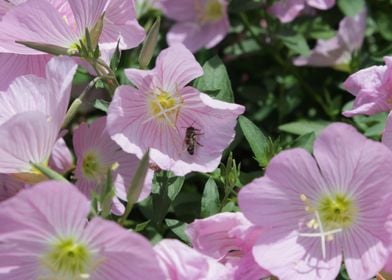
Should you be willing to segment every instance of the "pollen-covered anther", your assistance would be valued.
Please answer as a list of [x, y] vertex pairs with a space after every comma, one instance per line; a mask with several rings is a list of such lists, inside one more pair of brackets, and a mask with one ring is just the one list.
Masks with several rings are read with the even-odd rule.
[[74, 238], [73, 237], [57, 240], [52, 244], [50, 249], [48, 253], [43, 257], [42, 262], [44, 265], [53, 276], [59, 277], [58, 279], [63, 279], [60, 277], [69, 277], [73, 279], [88, 279], [89, 277], [88, 271], [90, 270], [92, 263], [92, 256], [90, 251], [87, 245], [79, 241]]
[[180, 97], [160, 89], [157, 89], [151, 96], [149, 100], [149, 109], [151, 117], [146, 120], [145, 123], [153, 119], [160, 121], [164, 121], [171, 126], [174, 127], [176, 123], [180, 108], [183, 102]]

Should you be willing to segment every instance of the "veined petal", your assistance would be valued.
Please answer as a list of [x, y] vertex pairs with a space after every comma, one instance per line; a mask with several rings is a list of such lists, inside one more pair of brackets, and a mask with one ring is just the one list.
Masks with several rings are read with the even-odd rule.
[[0, 126], [0, 137], [3, 141], [0, 141], [0, 173], [11, 173], [28, 172], [32, 169], [30, 162], [41, 164], [46, 163], [51, 153], [59, 131], [59, 127], [54, 122], [49, 120], [46, 116], [39, 112], [24, 112], [16, 115], [4, 124]]
[[184, 87], [190, 82], [196, 78], [203, 75], [203, 70], [190, 51], [180, 44], [175, 44], [169, 48], [162, 51], [157, 59], [156, 64], [154, 71], [157, 77], [158, 87], [160, 87], [164, 90], [173, 93], [180, 89]]
[[20, 44], [15, 43], [15, 41], [28, 41], [47, 44], [50, 44], [67, 48], [79, 39], [71, 30], [59, 13], [49, 2], [38, 0], [30, 0], [13, 8], [4, 16], [0, 25], [0, 50], [4, 52], [24, 54], [40, 54], [41, 52], [28, 48]]

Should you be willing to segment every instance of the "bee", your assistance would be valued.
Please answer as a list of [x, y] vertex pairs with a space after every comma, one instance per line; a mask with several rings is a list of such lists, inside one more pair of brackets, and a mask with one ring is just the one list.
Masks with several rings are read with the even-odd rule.
[[186, 132], [184, 141], [186, 146], [187, 152], [191, 155], [193, 155], [194, 154], [196, 145], [203, 146], [197, 141], [197, 137], [201, 135], [203, 135], [203, 133], [200, 133], [200, 129], [196, 129], [195, 127], [191, 126], [187, 128], [186, 127]]

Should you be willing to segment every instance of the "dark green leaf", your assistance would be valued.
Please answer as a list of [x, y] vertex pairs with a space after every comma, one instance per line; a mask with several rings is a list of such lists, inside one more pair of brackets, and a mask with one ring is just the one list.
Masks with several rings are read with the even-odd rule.
[[173, 219], [165, 219], [165, 222], [166, 224], [172, 232], [173, 232], [183, 241], [187, 243], [190, 243], [188, 237], [185, 232], [185, 231], [187, 224], [183, 222]]
[[203, 65], [204, 75], [199, 78], [194, 82], [194, 86], [203, 92], [211, 94], [211, 96], [217, 99], [228, 102], [234, 102], [234, 97], [232, 89], [230, 80], [225, 66], [219, 57], [215, 56], [208, 61]]
[[354, 16], [364, 9], [365, 5], [365, 0], [338, 0], [337, 3], [338, 6], [341, 11], [347, 16]]
[[213, 215], [219, 212], [220, 204], [220, 200], [218, 188], [213, 178], [209, 178], [204, 188], [203, 194], [201, 202], [201, 217], [208, 217]]

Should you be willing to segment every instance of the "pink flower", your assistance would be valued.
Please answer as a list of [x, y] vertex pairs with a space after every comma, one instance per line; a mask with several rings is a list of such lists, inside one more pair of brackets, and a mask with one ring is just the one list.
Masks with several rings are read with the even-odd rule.
[[294, 65], [301, 66], [307, 65], [323, 67], [328, 66], [333, 66], [336, 68], [345, 70], [351, 59], [352, 53], [360, 49], [362, 45], [365, 33], [366, 25], [366, 12], [364, 11], [353, 17], [346, 17], [340, 22], [338, 31], [335, 37], [325, 40], [318, 40], [316, 46], [308, 56], [301, 56], [294, 59]]
[[166, 239], [159, 242], [154, 248], [157, 254], [160, 266], [164, 272], [166, 278], [160, 278], [166, 280], [217, 280], [215, 279], [224, 280], [233, 280], [232, 271], [215, 260], [196, 251], [177, 240], [171, 239]]
[[[127, 191], [139, 162], [138, 158], [134, 155], [124, 152], [110, 137], [106, 128], [106, 117], [101, 117], [93, 122], [91, 125], [81, 124], [78, 129], [74, 131], [74, 137], [73, 139], [75, 152], [77, 157], [77, 164], [75, 172], [76, 184], [83, 193], [90, 197], [93, 191], [99, 194], [100, 187], [104, 184], [108, 170], [112, 168], [112, 173], [116, 195], [114, 201], [113, 210], [115, 214], [122, 214], [125, 210], [118, 198], [124, 201], [127, 201]], [[146, 178], [144, 187], [139, 200], [146, 198], [150, 194], [152, 182], [153, 172], [149, 171]]]
[[351, 279], [369, 279], [382, 269], [388, 257], [391, 234], [387, 232], [386, 226], [391, 220], [390, 211], [392, 186], [390, 167], [392, 163], [392, 152], [380, 143], [369, 140], [349, 125], [338, 123], [329, 126], [323, 131], [314, 144], [314, 157], [302, 149], [293, 149], [282, 152], [272, 159], [268, 166], [264, 177], [255, 180], [243, 188], [239, 194], [239, 205], [245, 216], [257, 226], [263, 227], [263, 231], [253, 249], [253, 254], [257, 262], [280, 279], [335, 279], [338, 273], [344, 256], [345, 266]]
[[386, 66], [373, 66], [359, 71], [351, 75], [344, 83], [344, 88], [356, 97], [353, 105], [353, 109], [343, 113], [344, 116], [349, 117], [362, 114], [371, 115], [383, 112], [389, 112], [392, 108], [392, 81], [391, 76], [392, 72], [392, 57], [385, 57], [384, 59]]
[[214, 170], [219, 164], [223, 150], [227, 147], [234, 137], [234, 129], [238, 115], [244, 112], [243, 106], [215, 100], [186, 84], [203, 74], [202, 69], [190, 52], [183, 45], [175, 45], [162, 51], [157, 60], [155, 69], [146, 71], [133, 69], [124, 70], [126, 74], [136, 87], [128, 86], [122, 86], [117, 89], [108, 110], [108, 130], [113, 140], [126, 152], [135, 154], [140, 158], [150, 147], [150, 157], [161, 169], [173, 171], [176, 175], [181, 176], [192, 171], [209, 172]]
[[335, 0], [279, 0], [272, 5], [267, 11], [272, 14], [279, 18], [282, 23], [287, 23], [293, 21], [305, 8], [309, 7], [318, 9], [322, 10], [326, 10], [332, 8], [335, 4]]
[[76, 71], [77, 66], [72, 59], [63, 57], [54, 58], [47, 64], [46, 71], [46, 78], [42, 78], [32, 75], [22, 76], [13, 81], [9, 88], [4, 92], [0, 92], [0, 139], [0, 173], [18, 173], [19, 178], [29, 183], [35, 183], [37, 178], [41, 181], [42, 177], [31, 165], [31, 162], [39, 164], [47, 164], [58, 137], [66, 112], [70, 98], [70, 93], [74, 74]]
[[137, 46], [144, 40], [145, 32], [136, 19], [134, 1], [120, 0], [30, 0], [20, 1], [0, 2], [0, 17], [3, 16], [0, 26], [0, 63], [7, 66], [0, 69], [0, 74], [3, 78], [0, 84], [0, 90], [6, 89], [10, 82], [19, 75], [30, 74], [44, 76], [45, 65], [51, 56], [16, 43], [15, 41], [30, 41], [40, 43], [56, 45], [68, 49], [70, 53], [76, 50], [79, 40], [84, 39], [85, 29], [91, 30], [105, 11], [104, 27], [100, 39], [99, 44], [103, 59], [108, 63], [118, 43], [121, 50], [133, 48]]
[[227, 0], [160, 0], [160, 6], [164, 13], [167, 17], [176, 21], [175, 25], [170, 29], [167, 35], [167, 41], [170, 46], [177, 43], [183, 43], [190, 51], [195, 52], [203, 47], [208, 48], [212, 48], [224, 39], [229, 30], [230, 25], [227, 13]]
[[144, 279], [147, 271], [150, 279], [162, 279], [163, 275], [159, 268], [155, 254], [152, 247], [146, 239], [139, 235], [124, 229], [113, 222], [96, 217], [90, 221], [86, 220], [90, 210], [90, 205], [87, 199], [71, 184], [62, 182], [50, 181], [36, 185], [30, 189], [21, 191], [14, 197], [2, 203], [0, 209], [0, 221], [2, 225], [0, 232], [0, 279], [95, 279], [99, 280]]
[[243, 280], [258, 280], [271, 274], [259, 266], [254, 259], [252, 252], [252, 248], [262, 230], [253, 225], [240, 213], [221, 213], [201, 220], [196, 220], [188, 226], [186, 233], [190, 238], [194, 249], [219, 261], [234, 270], [234, 279]]

